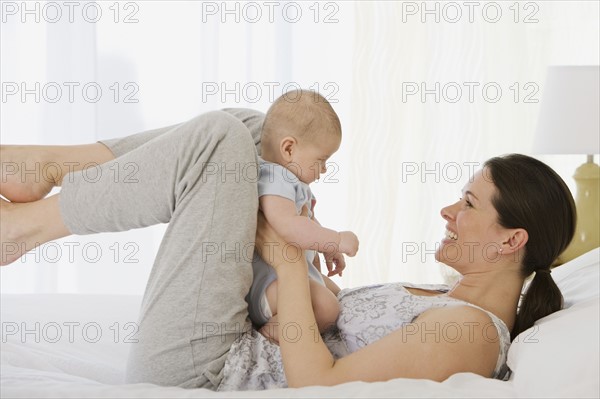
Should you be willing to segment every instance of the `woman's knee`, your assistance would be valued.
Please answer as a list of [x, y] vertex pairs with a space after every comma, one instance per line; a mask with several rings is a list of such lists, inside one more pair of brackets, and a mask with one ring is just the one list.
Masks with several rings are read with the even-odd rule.
[[[224, 111], [213, 111], [201, 115], [188, 122], [183, 146], [187, 148], [205, 149], [210, 152], [205, 154], [203, 166], [203, 172], [212, 175], [217, 175], [221, 183], [247, 183], [248, 189], [256, 191], [256, 185], [258, 178], [258, 160], [253, 138], [244, 124], [239, 119]], [[240, 190], [239, 195], [244, 195]]]
[[200, 115], [188, 122], [193, 126], [189, 132], [205, 140], [217, 140], [219, 149], [229, 152], [233, 151], [239, 157], [245, 157], [249, 160], [254, 160], [256, 153], [254, 141], [250, 132], [243, 122], [235, 116], [230, 113], [223, 111], [212, 111]]

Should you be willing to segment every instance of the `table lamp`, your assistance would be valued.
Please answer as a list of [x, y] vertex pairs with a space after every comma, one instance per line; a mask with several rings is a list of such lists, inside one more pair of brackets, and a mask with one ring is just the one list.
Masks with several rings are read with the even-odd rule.
[[600, 153], [600, 107], [599, 98], [600, 78], [600, 66], [550, 66], [548, 71], [542, 97], [541, 106], [533, 148], [534, 152], [544, 154], [587, 154], [587, 162], [577, 168], [573, 177], [576, 183], [577, 226], [573, 240], [567, 248], [559, 257], [557, 264], [562, 264], [600, 245], [600, 216], [599, 188], [600, 168], [594, 161], [594, 154]]

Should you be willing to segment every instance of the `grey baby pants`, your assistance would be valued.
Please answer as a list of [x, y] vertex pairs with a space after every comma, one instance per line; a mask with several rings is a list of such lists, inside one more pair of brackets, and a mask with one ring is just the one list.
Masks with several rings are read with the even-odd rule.
[[[261, 128], [264, 114], [240, 108], [205, 113], [183, 124], [145, 132], [122, 138], [99, 141], [112, 151], [116, 158], [99, 166], [99, 179], [92, 181], [86, 180], [80, 171], [71, 173], [64, 178], [59, 201], [60, 211], [66, 226], [74, 235], [122, 231], [163, 223], [169, 223], [154, 263], [142, 302], [138, 324], [138, 343], [132, 344], [127, 366], [126, 383], [144, 382], [188, 388], [216, 389], [220, 383], [224, 363], [232, 342], [250, 326], [245, 298], [252, 282], [252, 255], [258, 205], [257, 186], [255, 173]], [[115, 168], [136, 173], [121, 173], [115, 178]]]

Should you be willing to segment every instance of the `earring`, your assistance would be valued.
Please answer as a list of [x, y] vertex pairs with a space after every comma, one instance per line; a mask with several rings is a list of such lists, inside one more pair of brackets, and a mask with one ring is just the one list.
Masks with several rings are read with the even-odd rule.
[[503, 251], [503, 248], [500, 248], [499, 251], [500, 255]]

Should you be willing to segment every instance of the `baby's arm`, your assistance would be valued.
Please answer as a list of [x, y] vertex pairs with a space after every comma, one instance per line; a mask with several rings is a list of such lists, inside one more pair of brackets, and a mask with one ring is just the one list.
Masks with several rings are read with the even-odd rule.
[[297, 215], [294, 202], [286, 198], [275, 195], [264, 195], [259, 198], [260, 207], [269, 223], [287, 242], [295, 243], [303, 249], [311, 249], [320, 252], [328, 252], [337, 251], [340, 243], [341, 236], [338, 232], [321, 226], [317, 223], [305, 216]]
[[[325, 253], [325, 260], [328, 273], [327, 276], [323, 275], [325, 277], [333, 276], [337, 274], [341, 277], [342, 273], [346, 266], [345, 260], [342, 252], [332, 252], [328, 253]], [[321, 269], [320, 259], [318, 253], [315, 256], [315, 261], [313, 261], [313, 265], [317, 268], [319, 272], [322, 272]], [[313, 219], [320, 227], [321, 225], [314, 215], [314, 209], [313, 211]], [[338, 293], [332, 289], [332, 290], [336, 295]], [[339, 292], [339, 286], [338, 289]]]

